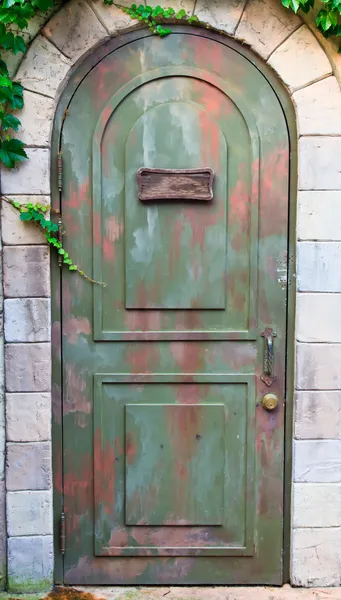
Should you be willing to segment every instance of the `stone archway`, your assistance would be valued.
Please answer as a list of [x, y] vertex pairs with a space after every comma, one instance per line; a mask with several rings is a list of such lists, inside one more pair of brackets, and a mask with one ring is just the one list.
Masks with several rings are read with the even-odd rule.
[[[341, 334], [338, 327], [331, 329], [330, 321], [339, 313], [341, 282], [336, 266], [341, 250], [341, 217], [338, 199], [341, 192], [341, 180], [338, 157], [341, 153], [341, 96], [338, 82], [340, 59], [335, 50], [326, 43], [326, 53], [307, 25], [283, 8], [278, 0], [255, 0], [236, 2], [231, 6], [219, 1], [213, 2], [184, 0], [173, 3], [195, 13], [214, 27], [250, 46], [277, 74], [289, 92], [296, 110], [299, 139], [297, 294], [295, 410], [291, 561], [291, 582], [296, 585], [339, 585], [341, 580], [340, 564], [341, 548], [340, 536], [341, 476], [338, 418], [341, 406], [338, 391], [341, 387], [339, 361]], [[4, 205], [2, 217], [2, 235], [4, 248], [5, 341], [7, 437], [7, 518], [9, 587], [12, 591], [38, 589], [52, 583], [53, 563], [52, 491], [50, 420], [51, 404], [49, 299], [50, 295], [49, 255], [41, 237], [18, 222], [10, 206]], [[72, 0], [51, 18], [41, 31], [38, 23], [30, 49], [19, 66], [17, 76], [26, 90], [21, 136], [26, 145], [30, 160], [16, 173], [3, 171], [1, 192], [24, 202], [33, 194], [48, 204], [50, 193], [50, 138], [56, 103], [72, 69], [84, 55], [108, 38], [139, 26], [115, 6], [105, 6], [99, 1]], [[324, 412], [315, 407], [324, 402]]]

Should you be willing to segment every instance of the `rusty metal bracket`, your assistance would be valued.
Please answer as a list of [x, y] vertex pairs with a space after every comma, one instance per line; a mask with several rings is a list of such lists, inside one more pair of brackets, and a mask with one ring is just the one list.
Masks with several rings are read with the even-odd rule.
[[[63, 225], [61, 215], [59, 215], [58, 220], [58, 241], [61, 242], [62, 242], [63, 230]], [[63, 256], [60, 254], [58, 254], [58, 263], [59, 267], [62, 267], [63, 263]]]
[[65, 552], [66, 538], [65, 517], [65, 516], [64, 512], [62, 512], [60, 519], [60, 551], [63, 556]]
[[57, 157], [57, 179], [58, 189], [60, 193], [62, 191], [63, 177], [63, 163], [62, 152], [58, 152]]

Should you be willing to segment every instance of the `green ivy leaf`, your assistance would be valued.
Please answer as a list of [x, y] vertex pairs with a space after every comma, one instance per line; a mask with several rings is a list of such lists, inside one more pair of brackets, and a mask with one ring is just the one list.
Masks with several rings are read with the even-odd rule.
[[22, 212], [20, 215], [20, 220], [23, 221], [27, 221], [27, 222], [32, 220], [32, 214], [29, 212]]
[[13, 32], [7, 31], [0, 39], [0, 43], [6, 51], [7, 50], [13, 50], [14, 40], [14, 36]]
[[23, 88], [20, 83], [16, 82], [13, 82], [12, 87], [12, 96], [9, 102], [11, 107], [15, 110], [18, 109], [22, 109], [24, 104], [23, 93]]
[[3, 76], [8, 77], [8, 71], [6, 63], [2, 60], [0, 58], [0, 75]]
[[14, 129], [12, 130], [18, 131], [18, 129], [21, 123], [19, 119], [13, 115], [11, 114], [4, 114], [4, 117], [0, 112], [0, 117], [2, 126], [5, 131], [9, 129]]
[[3, 4], [4, 8], [9, 8], [14, 5], [17, 1], [18, 0], [4, 0]]
[[168, 9], [163, 10], [163, 15], [166, 19], [167, 18], [171, 17], [175, 15], [175, 10], [173, 8], [169, 7]]
[[299, 0], [282, 0], [282, 5], [287, 8], [291, 8], [295, 13], [297, 13], [300, 7], [300, 3]]
[[187, 13], [186, 12], [184, 9], [180, 9], [176, 15], [176, 19], [180, 20], [181, 19], [185, 18]]
[[0, 86], [2, 87], [6, 87], [12, 89], [12, 82], [7, 75], [3, 74], [1, 74], [0, 77]]
[[49, 235], [50, 234], [45, 234], [45, 237], [49, 244], [53, 246], [57, 249], [63, 248], [61, 242], [54, 237]]
[[8, 168], [14, 168], [18, 162], [22, 162], [24, 160], [28, 158], [26, 153], [24, 149], [24, 143], [17, 139], [11, 138], [10, 139], [0, 140], [0, 161]]
[[13, 49], [12, 50], [14, 54], [16, 54], [20, 52], [24, 53], [26, 50], [26, 45], [23, 38], [19, 35], [18, 35], [14, 37], [13, 45]]
[[22, 108], [24, 104], [23, 95], [23, 89], [21, 85], [17, 82], [12, 82], [12, 87], [6, 86], [0, 86], [0, 102], [4, 103], [8, 102], [11, 108], [15, 110]]
[[157, 26], [154, 31], [161, 37], [164, 37], [172, 32], [171, 29], [167, 28], [165, 28], [161, 25], [157, 25]]
[[330, 25], [328, 27], [328, 13], [325, 9], [321, 9], [318, 14], [316, 20], [316, 24], [323, 30], [321, 31], [326, 31], [329, 29]]
[[45, 12], [54, 5], [54, 0], [31, 0], [32, 6], [36, 8], [36, 9], [40, 11]]
[[43, 227], [44, 225], [44, 221], [45, 221], [44, 217], [40, 213], [33, 209], [32, 214], [34, 221], [39, 222]]
[[157, 5], [153, 10], [151, 14], [152, 17], [155, 18], [163, 14], [163, 8], [162, 10], [161, 6]]
[[189, 16], [188, 19], [187, 18], [189, 24], [196, 23], [200, 22], [199, 21], [199, 19], [197, 15], [191, 15], [193, 16]]

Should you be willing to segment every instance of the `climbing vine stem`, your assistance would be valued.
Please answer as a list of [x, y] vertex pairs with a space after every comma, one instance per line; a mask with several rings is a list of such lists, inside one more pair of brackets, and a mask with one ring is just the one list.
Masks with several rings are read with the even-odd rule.
[[76, 271], [86, 279], [93, 283], [97, 283], [104, 286], [104, 282], [98, 282], [90, 277], [75, 264], [63, 246], [62, 236], [63, 232], [57, 224], [47, 218], [47, 213], [51, 210], [50, 206], [39, 204], [41, 203], [32, 203], [22, 204], [3, 195], [3, 200], [13, 206], [19, 213], [21, 222], [32, 222], [40, 229], [49, 245], [54, 248], [63, 264], [71, 271]]
[[[150, 6], [132, 4], [131, 8], [125, 7], [121, 7], [122, 10], [129, 15], [132, 19], [136, 19], [144, 22], [154, 34], [163, 37], [171, 33], [173, 31], [168, 27], [164, 27], [160, 20], [174, 19], [181, 20], [186, 20], [189, 24], [198, 23], [200, 19], [195, 15], [187, 15], [186, 10], [181, 8], [177, 13], [172, 7], [167, 8], [163, 8], [159, 5], [154, 8]], [[113, 4], [113, 0], [104, 0], [104, 4]]]

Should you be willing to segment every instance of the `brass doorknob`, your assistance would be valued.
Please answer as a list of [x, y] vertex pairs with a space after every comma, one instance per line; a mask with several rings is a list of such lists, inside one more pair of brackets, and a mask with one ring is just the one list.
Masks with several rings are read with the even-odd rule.
[[262, 401], [262, 405], [264, 409], [268, 411], [272, 411], [275, 410], [278, 405], [278, 399], [276, 395], [271, 393], [267, 393], [263, 398]]

